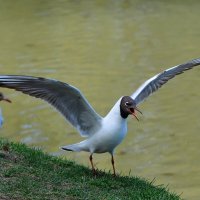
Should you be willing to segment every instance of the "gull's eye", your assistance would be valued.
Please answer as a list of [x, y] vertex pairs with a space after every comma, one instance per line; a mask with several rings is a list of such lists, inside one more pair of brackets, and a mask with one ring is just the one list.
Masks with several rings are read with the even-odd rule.
[[127, 106], [131, 106], [131, 103], [129, 102], [125, 102], [126, 107]]

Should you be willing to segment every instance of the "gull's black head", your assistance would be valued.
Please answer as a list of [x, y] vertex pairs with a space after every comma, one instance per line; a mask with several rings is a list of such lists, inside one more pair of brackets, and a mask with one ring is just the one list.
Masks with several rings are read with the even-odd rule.
[[141, 113], [141, 112], [136, 106], [136, 102], [129, 96], [123, 96], [120, 103], [120, 113], [122, 118], [127, 118], [129, 114], [130, 115], [131, 114], [132, 115], [138, 120], [137, 116], [136, 115], [135, 110], [136, 110]]

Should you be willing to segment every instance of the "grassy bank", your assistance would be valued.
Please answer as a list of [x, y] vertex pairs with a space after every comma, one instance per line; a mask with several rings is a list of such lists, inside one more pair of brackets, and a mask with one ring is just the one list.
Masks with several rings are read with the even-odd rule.
[[99, 171], [97, 177], [93, 177], [91, 170], [83, 166], [77, 165], [75, 163], [45, 154], [42, 151], [31, 149], [22, 144], [13, 143], [0, 139], [0, 199], [8, 200], [39, 199], [43, 200], [48, 199], [67, 199], [71, 200], [80, 199], [111, 200], [109, 199], [117, 200], [121, 199], [144, 200], [177, 200], [181, 199], [177, 195], [169, 193], [165, 187], [161, 186], [155, 186], [149, 182], [136, 177], [122, 177], [120, 176], [114, 177], [110, 174]]

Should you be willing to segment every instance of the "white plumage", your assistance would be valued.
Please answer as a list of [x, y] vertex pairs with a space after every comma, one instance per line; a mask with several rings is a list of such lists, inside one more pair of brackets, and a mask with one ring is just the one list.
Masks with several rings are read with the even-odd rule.
[[111, 158], [114, 174], [115, 175], [114, 157], [113, 156], [115, 147], [120, 144], [126, 135], [127, 131], [127, 117], [131, 114], [135, 116], [137, 120], [136, 111], [141, 112], [137, 107], [137, 105], [144, 101], [149, 96], [156, 91], [169, 80], [175, 76], [182, 73], [187, 70], [191, 69], [196, 66], [200, 65], [200, 57], [199, 59], [195, 59], [185, 63], [168, 69], [163, 72], [152, 77], [145, 82], [130, 96], [124, 96], [119, 99], [108, 114], [104, 117], [102, 117], [98, 114], [95, 111], [80, 91], [80, 90], [66, 83], [55, 80], [38, 77], [15, 75], [0, 75], [0, 87], [11, 88], [32, 96], [43, 99], [52, 105], [77, 129], [81, 136], [88, 138], [78, 143], [61, 147], [63, 150], [72, 151], [85, 151], [90, 152], [90, 160], [94, 174], [95, 170], [92, 159], [93, 153], [101, 153], [108, 152], [111, 154]]
[[[11, 100], [7, 98], [3, 95], [4, 94], [0, 92], [0, 101], [5, 101], [11, 103]], [[0, 109], [0, 129], [2, 127], [4, 120], [1, 108]]]

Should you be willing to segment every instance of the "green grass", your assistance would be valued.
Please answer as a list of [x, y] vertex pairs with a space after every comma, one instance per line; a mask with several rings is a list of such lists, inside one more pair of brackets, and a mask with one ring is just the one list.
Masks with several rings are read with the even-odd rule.
[[14, 143], [1, 139], [0, 140], [0, 199], [9, 200], [42, 199], [40, 200], [51, 199], [65, 199], [74, 200], [78, 199], [99, 200], [123, 200], [127, 199], [136, 200], [180, 200], [179, 196], [171, 193], [163, 186], [154, 186], [153, 183], [137, 177], [124, 177], [120, 176], [114, 177], [110, 174], [99, 171], [97, 177], [93, 177], [91, 170], [83, 166], [78, 165], [73, 162], [46, 154], [39, 150], [29, 148], [23, 144]]

